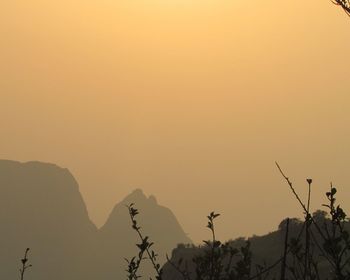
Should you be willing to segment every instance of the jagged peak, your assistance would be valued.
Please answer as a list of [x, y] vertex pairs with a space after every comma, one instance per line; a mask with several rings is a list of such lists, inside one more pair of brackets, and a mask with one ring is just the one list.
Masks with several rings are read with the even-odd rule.
[[147, 198], [142, 189], [138, 188], [134, 190], [128, 195], [123, 199], [121, 203], [123, 204], [128, 203], [133, 203], [145, 201], [147, 200]]
[[157, 201], [156, 197], [153, 195], [151, 195], [147, 197], [142, 189], [138, 188], [136, 188], [127, 196], [125, 197], [123, 201], [126, 202], [141, 202], [143, 201], [154, 204], [158, 204]]
[[157, 201], [156, 197], [154, 195], [150, 195], [148, 199], [150, 203], [154, 204], [158, 204]]
[[141, 188], [137, 188], [135, 189], [131, 192], [131, 196], [133, 194], [137, 195], [141, 195], [145, 196], [143, 190]]
[[131, 203], [135, 204], [136, 208], [148, 206], [153, 208], [155, 207], [159, 207], [159, 205], [155, 196], [154, 195], [146, 196], [143, 190], [139, 188], [136, 188], [128, 195], [121, 201], [115, 205], [108, 218], [105, 224], [102, 228], [110, 221], [116, 219], [113, 217], [121, 215], [120, 214], [121, 209], [125, 210], [125, 206], [131, 204]]

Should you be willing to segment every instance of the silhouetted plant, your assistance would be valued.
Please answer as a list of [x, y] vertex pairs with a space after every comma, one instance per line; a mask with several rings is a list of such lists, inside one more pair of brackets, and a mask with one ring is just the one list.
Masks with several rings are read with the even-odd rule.
[[25, 251], [24, 257], [21, 259], [21, 263], [22, 267], [19, 269], [20, 273], [20, 279], [23, 280], [25, 275], [26, 270], [30, 268], [31, 267], [33, 266], [30, 264], [28, 264], [29, 258], [28, 260], [28, 255], [30, 248], [27, 248]]
[[150, 248], [155, 244], [149, 241], [149, 237], [147, 236], [144, 237], [141, 232], [141, 228], [137, 222], [136, 217], [139, 213], [138, 209], [135, 208], [133, 203], [126, 207], [129, 209], [129, 215], [132, 223], [132, 227], [137, 233], [140, 239], [141, 243], [135, 245], [139, 248], [138, 258], [134, 257], [130, 260], [126, 260], [128, 264], [128, 270], [127, 268], [128, 276], [127, 280], [135, 280], [141, 277], [136, 274], [140, 266], [143, 259], [145, 259], [143, 256], [147, 254], [146, 258], [150, 260], [156, 273], [156, 280], [162, 280], [162, 270], [159, 263], [157, 261], [157, 255], [155, 251]]
[[337, 5], [341, 6], [346, 13], [350, 16], [350, 0], [332, 0], [332, 2], [336, 5]]
[[223, 249], [221, 245], [222, 245], [220, 241], [216, 240], [214, 220], [221, 215], [216, 213], [212, 212], [207, 216], [208, 220], [207, 228], [211, 231], [212, 239], [210, 240], [203, 240], [205, 245], [204, 249], [204, 254], [193, 257], [193, 263], [195, 264], [196, 270], [197, 279], [207, 279], [209, 280], [218, 279], [222, 273], [224, 268], [222, 261], [225, 256], [226, 251], [221, 249]]
[[[290, 270], [295, 279], [319, 279], [318, 261], [319, 257], [324, 258], [330, 264], [333, 279], [341, 280], [350, 279], [350, 273], [349, 269], [350, 261], [350, 239], [349, 234], [345, 227], [346, 219], [346, 214], [340, 205], [336, 205], [336, 196], [337, 190], [331, 183], [330, 191], [325, 193], [329, 204], [323, 204], [328, 210], [331, 219], [329, 223], [325, 217], [325, 212], [319, 211], [311, 217], [309, 209], [310, 205], [311, 187], [312, 179], [306, 179], [309, 185], [308, 202], [307, 206], [305, 206], [297, 193], [288, 177], [284, 174], [277, 162], [276, 164], [280, 172], [287, 182], [290, 188], [304, 210], [306, 230], [305, 234], [306, 240], [303, 246], [300, 242], [295, 240], [291, 240], [291, 250], [293, 257], [293, 265]], [[314, 256], [314, 252], [317, 248], [320, 256]], [[301, 270], [303, 270], [303, 278], [300, 277]], [[312, 246], [313, 252], [310, 254], [310, 246]], [[321, 239], [322, 245], [320, 243], [317, 239]], [[313, 242], [309, 241], [311, 236]], [[316, 233], [312, 232], [315, 228]]]
[[[204, 240], [200, 253], [192, 258], [192, 263], [194, 266], [193, 274], [189, 271], [187, 262], [183, 262], [181, 257], [176, 264], [170, 260], [167, 255], [167, 259], [170, 264], [184, 280], [246, 280], [250, 279], [252, 260], [252, 253], [250, 247], [250, 242], [246, 241], [244, 246], [239, 249], [233, 248], [229, 242], [223, 243], [216, 238], [215, 225], [215, 219], [221, 215], [211, 212], [207, 217], [208, 220], [207, 227], [211, 232], [211, 240]], [[139, 212], [132, 204], [128, 207], [133, 229], [137, 231], [142, 243], [136, 245], [139, 249], [139, 253], [137, 258], [135, 257], [128, 261], [128, 279], [130, 280], [139, 278], [137, 272], [143, 259], [144, 252], [148, 254], [148, 258], [152, 261], [153, 266], [157, 274], [157, 279], [161, 279], [162, 275], [162, 271], [159, 265], [155, 263], [155, 253], [149, 250], [153, 243], [148, 243], [148, 237], [144, 238], [141, 233], [135, 217]], [[259, 266], [259, 276], [266, 272], [263, 266]]]
[[330, 191], [326, 193], [328, 204], [322, 205], [328, 208], [331, 219], [331, 224], [329, 225], [325, 222], [324, 227], [326, 233], [326, 237], [323, 244], [323, 248], [328, 255], [330, 260], [333, 264], [335, 276], [336, 279], [350, 279], [349, 264], [350, 259], [349, 255], [350, 243], [349, 234], [347, 230], [345, 229], [346, 215], [344, 211], [340, 206], [341, 205], [336, 205], [336, 197], [337, 189], [331, 185]]
[[[245, 241], [243, 245], [233, 247], [233, 242], [227, 242], [223, 243], [217, 239], [215, 229], [215, 220], [221, 215], [211, 212], [207, 217], [208, 221], [207, 226], [211, 233], [211, 239], [202, 241], [204, 245], [190, 248], [183, 245], [182, 250], [190, 249], [194, 252], [191, 259], [174, 261], [167, 256], [167, 261], [180, 277], [185, 280], [264, 280], [268, 279], [295, 280], [319, 280], [323, 279], [350, 280], [350, 235], [347, 230], [347, 221], [345, 212], [336, 202], [337, 189], [331, 185], [330, 190], [326, 193], [327, 203], [323, 205], [328, 209], [328, 213], [324, 211], [318, 210], [311, 215], [310, 209], [311, 205], [312, 179], [306, 179], [308, 186], [307, 204], [304, 204], [289, 178], [285, 175], [280, 166], [276, 163], [277, 167], [287, 183], [293, 194], [303, 209], [304, 217], [304, 223], [297, 219], [287, 219], [282, 221], [279, 226], [279, 231], [284, 234], [284, 242], [281, 257], [268, 266], [265, 262], [261, 265], [257, 263], [253, 264], [252, 253], [249, 240]], [[162, 270], [156, 260], [156, 253], [150, 249], [153, 244], [148, 241], [148, 237], [143, 237], [135, 217], [139, 212], [132, 204], [128, 207], [133, 229], [139, 234], [141, 244], [137, 244], [139, 251], [138, 256], [128, 260], [128, 280], [135, 280], [139, 278], [137, 272], [142, 261], [146, 258], [150, 260], [157, 275], [157, 279], [162, 279]], [[280, 276], [276, 278], [276, 269], [279, 264], [281, 268]], [[256, 274], [252, 276], [252, 269], [255, 265]], [[291, 224], [293, 229], [292, 235], [290, 232]], [[144, 257], [145, 253], [149, 257]], [[328, 270], [330, 274], [325, 274]]]

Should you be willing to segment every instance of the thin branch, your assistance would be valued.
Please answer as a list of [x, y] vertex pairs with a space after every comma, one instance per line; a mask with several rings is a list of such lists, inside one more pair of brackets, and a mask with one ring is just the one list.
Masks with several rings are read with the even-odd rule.
[[275, 163], [279, 171], [283, 177], [286, 181], [299, 203], [302, 207], [305, 212], [306, 217], [308, 216], [309, 218], [315, 226], [317, 230], [323, 239], [325, 240], [327, 239], [320, 228], [314, 220], [312, 216], [310, 214], [304, 203], [302, 201], [294, 188], [292, 183], [287, 176], [286, 176], [277, 161]]
[[[127, 207], [129, 211], [129, 215], [132, 223], [132, 227], [137, 233], [142, 243], [141, 245], [143, 246], [147, 240], [148, 237], [144, 238], [140, 230], [140, 227], [137, 226], [137, 222], [135, 219], [135, 215], [139, 214], [138, 213], [138, 210], [134, 208], [133, 209], [133, 204], [131, 204], [128, 206]], [[157, 280], [158, 279], [161, 279], [161, 275], [162, 273], [159, 263], [158, 265], [155, 261], [154, 255], [150, 253], [149, 247], [152, 245], [147, 243], [147, 246], [145, 246], [144, 250], [147, 253], [148, 257], [152, 264], [154, 269], [156, 272], [158, 276]]]
[[349, 17], [350, 15], [350, 1], [348, 0], [331, 0], [332, 3], [338, 6], [342, 7], [342, 8]]
[[285, 175], [277, 161], [275, 163], [279, 171], [284, 178], [288, 184], [294, 195], [298, 201], [299, 203], [302, 207], [306, 214], [308, 214], [308, 211], [305, 205], [302, 201], [297, 193], [294, 188], [292, 183], [286, 175]]
[[28, 260], [28, 255], [30, 248], [27, 248], [25, 252], [24, 257], [21, 259], [22, 267], [20, 270], [20, 279], [22, 280], [24, 279], [25, 271], [31, 267], [33, 266], [31, 264], [27, 264]]

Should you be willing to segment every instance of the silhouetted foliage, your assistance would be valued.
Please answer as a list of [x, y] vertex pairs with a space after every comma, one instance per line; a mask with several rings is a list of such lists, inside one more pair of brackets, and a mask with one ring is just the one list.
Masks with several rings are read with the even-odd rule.
[[[215, 219], [220, 216], [213, 211], [207, 216], [208, 222], [207, 227], [211, 233], [211, 240], [203, 240], [203, 246], [193, 246], [180, 245], [175, 249], [171, 258], [167, 258], [168, 262], [161, 270], [155, 265], [156, 272], [161, 271], [161, 275], [156, 279], [171, 280], [177, 279], [192, 280], [251, 280], [256, 279], [263, 280], [270, 279], [319, 280], [323, 279], [350, 280], [350, 236], [347, 229], [349, 227], [345, 212], [336, 202], [337, 189], [332, 185], [326, 195], [327, 203], [323, 205], [328, 211], [318, 210], [311, 214], [310, 205], [312, 190], [312, 179], [306, 179], [308, 186], [307, 202], [304, 203], [294, 187], [291, 181], [283, 172], [280, 166], [276, 163], [279, 170], [303, 210], [304, 216], [304, 221], [295, 218], [283, 220], [278, 227], [278, 231], [261, 238], [255, 236], [247, 240], [241, 238], [236, 240], [223, 243], [217, 239], [215, 231]], [[143, 254], [151, 243], [147, 240], [137, 245], [139, 249], [139, 256], [129, 261], [129, 279], [138, 279], [131, 275], [134, 268], [141, 264]], [[140, 228], [137, 224], [135, 217], [139, 212], [130, 204], [129, 211], [134, 229], [139, 232]], [[264, 247], [267, 241], [279, 248], [277, 251], [271, 247]], [[261, 255], [270, 261], [267, 262], [262, 259]], [[255, 252], [261, 257], [254, 256]], [[140, 233], [140, 239], [144, 240]], [[148, 258], [152, 260], [152, 254]]]
[[[127, 273], [128, 271], [128, 278], [126, 279], [133, 280], [137, 280], [140, 276], [136, 275], [142, 261], [146, 258], [151, 262], [156, 273], [156, 280], [162, 280], [162, 270], [160, 265], [157, 261], [158, 254], [150, 248], [155, 244], [149, 241], [149, 237], [147, 236], [144, 237], [141, 231], [141, 227], [137, 224], [136, 216], [139, 214], [138, 209], [134, 208], [134, 204], [133, 203], [126, 207], [128, 207], [130, 218], [132, 223], [132, 227], [137, 233], [140, 239], [141, 243], [136, 245], [139, 250], [138, 256], [134, 257], [130, 260], [126, 259], [128, 266]], [[142, 257], [146, 254], [149, 257]]]
[[336, 5], [338, 5], [342, 7], [346, 13], [350, 16], [350, 0], [332, 0], [332, 2]]
[[[203, 244], [199, 247], [191, 246], [179, 245], [177, 249], [194, 250], [198, 252], [189, 260], [181, 258], [174, 262], [168, 257], [168, 262], [176, 272], [179, 277], [185, 280], [246, 280], [251, 279], [252, 267], [252, 253], [249, 241], [244, 240], [243, 244], [237, 248], [232, 246], [231, 242], [223, 243], [216, 238], [215, 227], [215, 220], [221, 215], [212, 211], [207, 217], [208, 221], [207, 226], [211, 233], [211, 240], [203, 240]], [[151, 260], [157, 273], [157, 279], [164, 279], [162, 270], [157, 265], [153, 256], [156, 255], [153, 251], [147, 252], [147, 251], [154, 243], [148, 243], [148, 238], [143, 238], [135, 217], [139, 212], [132, 204], [128, 207], [132, 223], [132, 227], [139, 233], [140, 239], [144, 241], [136, 246], [139, 248], [139, 256], [128, 260], [127, 279], [138, 279], [137, 271], [141, 263], [145, 258], [142, 257], [146, 251], [148, 255], [147, 259]], [[259, 274], [266, 273], [264, 266], [261, 265], [257, 267]]]
[[328, 209], [329, 220], [327, 220], [327, 213], [323, 211], [318, 211], [311, 215], [309, 209], [310, 205], [311, 189], [312, 179], [307, 179], [309, 189], [307, 206], [304, 204], [295, 190], [292, 183], [289, 179], [283, 172], [277, 162], [276, 165], [303, 209], [305, 216], [305, 233], [306, 239], [305, 244], [301, 244], [299, 240], [292, 240], [291, 245], [293, 260], [293, 265], [289, 267], [294, 279], [320, 279], [319, 265], [321, 261], [326, 261], [330, 268], [330, 277], [337, 280], [350, 279], [350, 273], [349, 269], [350, 259], [350, 243], [349, 234], [346, 228], [346, 215], [341, 206], [336, 204], [336, 198], [337, 190], [331, 183], [330, 190], [326, 192], [327, 204], [322, 205]]

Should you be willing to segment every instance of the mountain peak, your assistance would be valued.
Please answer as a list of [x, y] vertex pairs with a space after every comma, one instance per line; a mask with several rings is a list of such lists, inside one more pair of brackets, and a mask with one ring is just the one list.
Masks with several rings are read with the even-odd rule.
[[150, 205], [158, 205], [156, 197], [154, 195], [146, 196], [142, 189], [138, 188], [134, 190], [131, 193], [125, 197], [121, 203], [124, 205], [127, 204], [134, 203], [137, 205], [146, 203]]
[[145, 196], [143, 190], [139, 188], [134, 189], [131, 193], [131, 195], [134, 195], [137, 196], [135, 195], [140, 196]]
[[157, 201], [156, 197], [154, 195], [150, 195], [148, 199], [148, 201], [152, 204], [158, 204]]
[[127, 204], [141, 202], [147, 200], [147, 198], [142, 189], [137, 188], [124, 198], [122, 202], [123, 204]]

